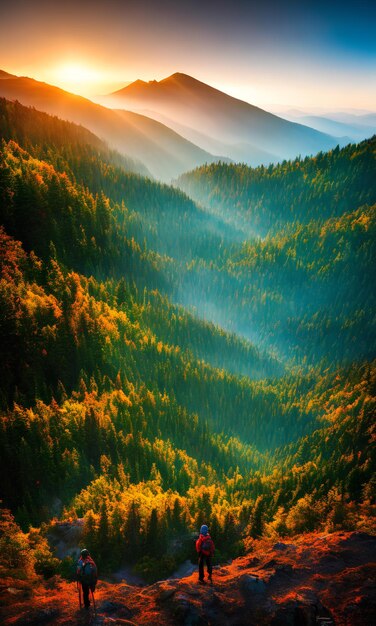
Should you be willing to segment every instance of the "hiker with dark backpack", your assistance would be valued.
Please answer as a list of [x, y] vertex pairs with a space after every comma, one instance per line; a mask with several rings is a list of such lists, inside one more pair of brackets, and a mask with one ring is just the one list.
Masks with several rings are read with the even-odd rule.
[[[90, 604], [89, 594], [91, 590], [94, 606], [95, 607], [94, 593], [97, 581], [97, 568], [95, 563], [87, 549], [83, 549], [81, 552], [80, 558], [77, 565], [77, 577], [78, 585], [82, 586], [84, 604], [85, 608], [89, 610]], [[81, 597], [80, 590], [79, 588], [80, 606], [81, 608]]]
[[206, 561], [209, 582], [212, 582], [212, 557], [214, 553], [215, 549], [214, 543], [209, 533], [208, 526], [206, 525], [202, 525], [200, 531], [200, 535], [196, 542], [196, 550], [199, 555], [199, 583], [206, 584], [206, 582], [204, 579], [204, 565]]

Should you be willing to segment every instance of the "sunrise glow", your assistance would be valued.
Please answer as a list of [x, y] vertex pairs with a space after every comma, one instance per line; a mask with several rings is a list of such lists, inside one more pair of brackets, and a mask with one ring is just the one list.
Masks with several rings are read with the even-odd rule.
[[213, 11], [214, 3], [206, 2], [178, 3], [167, 0], [157, 3], [110, 0], [105, 4], [94, 2], [92, 11], [88, 12], [83, 4], [68, 0], [64, 3], [30, 3], [14, 0], [13, 4], [0, 9], [2, 69], [17, 75], [29, 76], [86, 96], [109, 93], [135, 80], [160, 80], [179, 70], [234, 96], [265, 108], [278, 104], [309, 109], [315, 107], [343, 109], [353, 108], [370, 111], [376, 108], [374, 23], [375, 13], [370, 3], [355, 11], [348, 3], [342, 3], [339, 11], [335, 11], [335, 3], [293, 3], [294, 7], [289, 10], [286, 4], [270, 0], [267, 4], [249, 2], [221, 3], [221, 9]]
[[70, 62], [68, 63], [64, 63], [56, 67], [51, 69], [50, 73], [54, 75], [56, 83], [65, 89], [75, 91], [91, 91], [92, 89], [97, 90], [103, 79], [103, 75], [98, 71], [83, 63], [77, 62]]

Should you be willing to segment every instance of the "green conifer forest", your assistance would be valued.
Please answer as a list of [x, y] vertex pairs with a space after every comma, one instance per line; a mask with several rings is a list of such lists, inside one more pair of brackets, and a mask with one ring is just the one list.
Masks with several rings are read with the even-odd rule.
[[242, 554], [252, 538], [286, 536], [308, 531], [350, 529], [372, 531], [375, 511], [375, 317], [376, 233], [375, 138], [307, 158], [254, 169], [244, 165], [217, 163], [195, 169], [168, 186], [134, 173], [132, 161], [111, 150], [87, 129], [6, 100], [0, 99], [0, 334], [1, 356], [0, 397], [0, 485], [3, 537], [33, 528], [47, 528], [54, 519], [84, 519], [84, 544], [95, 553], [100, 568], [113, 570], [128, 562], [149, 581], [171, 572], [192, 553], [191, 535], [203, 523], [210, 524], [219, 560]]

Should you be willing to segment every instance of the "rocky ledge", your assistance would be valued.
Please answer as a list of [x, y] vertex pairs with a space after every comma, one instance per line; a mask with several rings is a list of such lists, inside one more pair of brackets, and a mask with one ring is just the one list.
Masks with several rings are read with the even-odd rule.
[[164, 580], [143, 588], [122, 583], [114, 584], [99, 581], [96, 593], [96, 610], [79, 610], [77, 592], [74, 584], [69, 584], [56, 578], [43, 585], [39, 583], [30, 588], [10, 580], [2, 581], [0, 589], [0, 615], [4, 626], [37, 626], [44, 624], [67, 626], [86, 624], [97, 626], [107, 625], [164, 626], [176, 625], [189, 626], [371, 626], [376, 614], [376, 537], [357, 532], [340, 532], [327, 535], [305, 535], [288, 542], [269, 543], [260, 541], [255, 543], [251, 553], [224, 566], [215, 567], [213, 574], [213, 584], [198, 585], [196, 572], [187, 578]]

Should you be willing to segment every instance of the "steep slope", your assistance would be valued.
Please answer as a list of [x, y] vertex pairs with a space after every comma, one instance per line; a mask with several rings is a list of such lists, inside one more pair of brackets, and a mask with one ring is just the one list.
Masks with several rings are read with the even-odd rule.
[[[298, 124], [292, 123], [247, 103], [232, 97], [182, 73], [177, 73], [161, 81], [152, 81], [148, 82], [137, 81], [114, 93], [107, 100], [113, 106], [121, 104], [126, 108], [139, 111], [146, 109], [166, 116], [177, 123], [193, 129], [227, 145], [226, 155], [239, 161], [239, 150], [243, 160], [249, 163], [267, 163], [271, 160], [261, 152], [271, 154], [275, 160], [310, 154], [333, 147], [336, 143], [330, 136]], [[185, 136], [192, 136], [187, 128]], [[202, 136], [200, 146], [206, 142]]]
[[[372, 465], [368, 463], [371, 391], [369, 367], [354, 376], [325, 373], [315, 390], [316, 374], [287, 376], [280, 380], [257, 382], [234, 377], [197, 360], [190, 351], [209, 359], [212, 344], [239, 361], [254, 359], [255, 369], [274, 364], [260, 361], [256, 353], [213, 328], [197, 323], [144, 288], [139, 294], [130, 281], [151, 283], [153, 258], [126, 239], [127, 215], [124, 211], [119, 232], [109, 206], [102, 197], [96, 199], [47, 164], [30, 157], [10, 142], [2, 160], [8, 165], [1, 192], [6, 201], [6, 223], [22, 237], [33, 252], [26, 256], [20, 244], [5, 235], [1, 237], [1, 324], [3, 376], [1, 382], [1, 401], [6, 411], [1, 419], [2, 485], [3, 500], [21, 516], [38, 521], [55, 496], [66, 502], [78, 492], [72, 510], [114, 520], [115, 513], [126, 524], [131, 499], [146, 491], [142, 522], [147, 529], [152, 505], [158, 506], [161, 523], [168, 523], [167, 503], [174, 497], [190, 505], [184, 511], [192, 524], [214, 506], [225, 535], [225, 512], [234, 504], [243, 529], [247, 528], [256, 497], [263, 493], [270, 519], [279, 506], [297, 506], [303, 484], [312, 492], [319, 482], [321, 502], [307, 521], [300, 510], [299, 523], [315, 523], [332, 509], [325, 499], [336, 480], [336, 474], [326, 475], [326, 458], [321, 469], [322, 450], [327, 450], [326, 437], [335, 444], [330, 453], [334, 468], [344, 451], [348, 471], [341, 475], [341, 484], [360, 503], [363, 496], [356, 483], [372, 485]], [[343, 258], [345, 276], [349, 273], [348, 262], [356, 257], [340, 230], [358, 225], [354, 233], [359, 249], [356, 263], [367, 278], [367, 263], [362, 266], [358, 261], [370, 257], [371, 219], [365, 211], [327, 229], [322, 256], [315, 251], [319, 271], [332, 257], [333, 233], [337, 233], [347, 257]], [[355, 411], [349, 441], [346, 429], [350, 421], [336, 421], [331, 432], [315, 435], [316, 446], [298, 440], [321, 428], [319, 417], [332, 420], [332, 415], [347, 418], [348, 393]], [[288, 453], [280, 452], [277, 471], [275, 447], [291, 443]], [[328, 397], [322, 392], [334, 385], [333, 399], [323, 413]], [[292, 469], [283, 462], [293, 454], [297, 457]], [[356, 463], [360, 466], [347, 488], [347, 480]], [[107, 278], [103, 283], [92, 278], [93, 270]], [[359, 446], [364, 455], [354, 454], [347, 444]], [[77, 266], [90, 273], [90, 278], [77, 274]], [[313, 274], [317, 270], [307, 258], [307, 270]], [[122, 524], [111, 532], [120, 540]], [[311, 448], [320, 452], [317, 459], [306, 451]], [[31, 221], [25, 233], [25, 211]], [[103, 509], [103, 488], [109, 497]], [[57, 258], [75, 269], [66, 270]], [[304, 243], [308, 232], [298, 233]], [[270, 262], [273, 256], [267, 249], [266, 260]], [[314, 229], [312, 240], [320, 238]], [[336, 352], [330, 345], [332, 361]], [[279, 242], [270, 242], [280, 251]], [[175, 495], [164, 490], [178, 489]], [[118, 281], [123, 271], [127, 279]], [[19, 408], [10, 410], [15, 400]], [[121, 512], [113, 509], [121, 502]], [[224, 356], [224, 367], [231, 361]], [[112, 472], [102, 471], [109, 464]]]
[[[143, 163], [155, 177], [165, 180], [169, 180], [185, 170], [207, 162], [214, 162], [216, 158], [194, 145], [167, 127], [151, 119], [129, 112], [116, 112], [94, 103], [87, 99], [71, 94], [56, 87], [25, 77], [16, 77], [0, 80], [0, 96], [13, 100], [17, 100], [24, 104], [85, 126], [122, 153]], [[145, 175], [145, 169], [139, 165], [139, 172]]]

